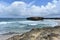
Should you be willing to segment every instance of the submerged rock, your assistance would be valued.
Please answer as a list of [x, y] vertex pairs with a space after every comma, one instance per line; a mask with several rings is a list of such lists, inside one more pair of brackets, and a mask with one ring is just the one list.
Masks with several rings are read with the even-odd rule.
[[[7, 39], [7, 40], [60, 40], [60, 26], [58, 27], [57, 26], [53, 28], [53, 27], [48, 27], [48, 28], [35, 28], [35, 29], [33, 29], [30, 31], [23, 34], [22, 35], [17, 35]], [[56, 27], [57, 27], [57, 28]]]

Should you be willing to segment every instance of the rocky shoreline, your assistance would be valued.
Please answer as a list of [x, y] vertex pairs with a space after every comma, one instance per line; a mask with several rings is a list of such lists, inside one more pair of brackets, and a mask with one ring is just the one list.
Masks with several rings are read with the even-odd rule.
[[12, 37], [7, 39], [8, 40], [60, 40], [60, 26], [56, 26], [54, 27], [50, 27], [46, 28], [48, 27], [44, 28], [35, 28], [30, 31], [25, 33], [21, 35], [16, 35]]

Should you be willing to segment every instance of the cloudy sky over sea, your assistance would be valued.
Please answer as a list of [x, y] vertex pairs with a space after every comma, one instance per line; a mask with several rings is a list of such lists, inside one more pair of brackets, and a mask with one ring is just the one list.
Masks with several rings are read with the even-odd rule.
[[10, 17], [8, 18], [13, 18], [26, 17], [33, 16], [37, 16], [50, 17], [60, 17], [60, 0], [0, 0], [0, 18], [5, 18]]

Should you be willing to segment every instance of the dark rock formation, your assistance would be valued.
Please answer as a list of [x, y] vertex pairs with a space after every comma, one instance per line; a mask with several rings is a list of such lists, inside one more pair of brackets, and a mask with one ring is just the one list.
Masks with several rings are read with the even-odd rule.
[[45, 28], [37, 28], [33, 29], [29, 32], [25, 33], [21, 35], [17, 35], [7, 39], [8, 40], [60, 40], [60, 25], [59, 27], [55, 26], [57, 27], [52, 28], [54, 27], [49, 28], [51, 27]]
[[35, 21], [39, 20], [43, 20], [43, 17], [28, 17], [27, 20], [31, 20]]

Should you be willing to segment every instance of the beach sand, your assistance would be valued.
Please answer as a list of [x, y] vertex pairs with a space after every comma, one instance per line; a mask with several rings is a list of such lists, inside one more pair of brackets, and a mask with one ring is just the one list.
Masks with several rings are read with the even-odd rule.
[[0, 35], [0, 40], [5, 40], [15, 35]]
[[16, 35], [22, 35], [20, 34], [14, 34], [10, 35], [0, 35], [0, 40], [7, 40], [7, 39]]

